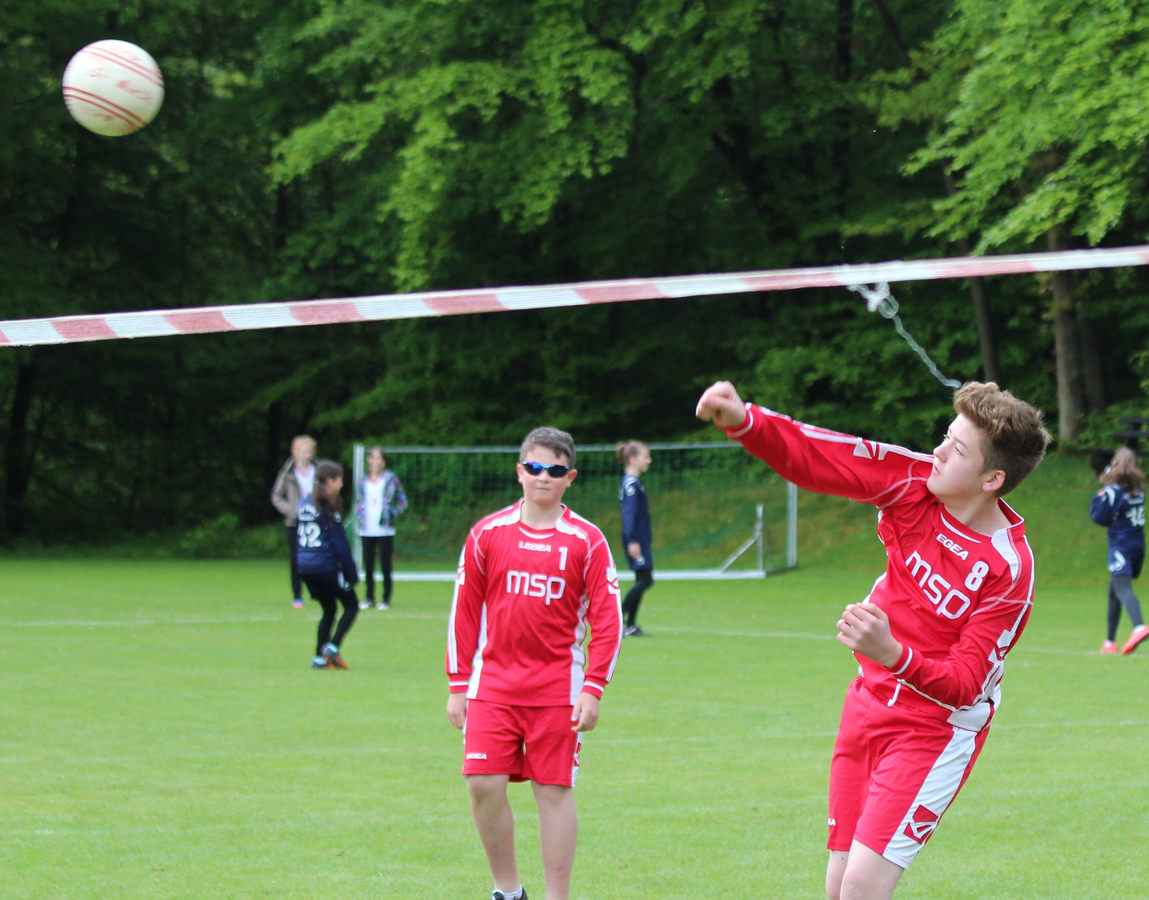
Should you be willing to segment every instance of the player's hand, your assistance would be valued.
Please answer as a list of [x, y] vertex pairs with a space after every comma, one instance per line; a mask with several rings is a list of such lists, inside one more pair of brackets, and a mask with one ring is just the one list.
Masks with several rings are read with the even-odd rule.
[[627, 555], [633, 559], [639, 559], [642, 555], [642, 550], [640, 542], [631, 542], [627, 544]]
[[450, 693], [446, 705], [446, 711], [448, 719], [454, 727], [461, 730], [465, 724], [467, 704], [467, 697], [465, 693]]
[[599, 699], [594, 695], [584, 692], [579, 695], [572, 709], [571, 719], [572, 723], [572, 731], [585, 732], [595, 729], [599, 716]]
[[894, 665], [902, 654], [902, 645], [891, 635], [888, 616], [876, 605], [866, 602], [847, 605], [837, 624], [837, 638], [844, 646], [885, 666]]
[[743, 402], [732, 383], [725, 381], [715, 383], [702, 394], [696, 406], [696, 416], [705, 421], [711, 421], [721, 427], [729, 429], [739, 427], [746, 419], [746, 410]]

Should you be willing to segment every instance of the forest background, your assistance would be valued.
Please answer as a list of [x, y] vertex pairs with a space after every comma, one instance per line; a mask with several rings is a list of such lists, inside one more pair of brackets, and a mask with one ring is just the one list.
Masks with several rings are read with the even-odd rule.
[[[4, 319], [479, 287], [800, 267], [959, 255], [1143, 244], [1149, 223], [1149, 8], [1120, 0], [534, 0], [168, 0], [164, 3], [0, 0], [0, 211], [0, 314]], [[244, 527], [276, 521], [267, 495], [293, 435], [305, 431], [345, 464], [353, 441], [403, 445], [513, 445], [536, 423], [561, 425], [581, 443], [719, 439], [692, 417], [696, 395], [715, 378], [733, 379], [746, 397], [829, 427], [930, 449], [951, 412], [948, 395], [886, 321], [844, 288], [348, 325], [0, 350], [0, 538], [12, 547], [139, 540], [227, 519]], [[949, 377], [994, 379], [1046, 410], [1061, 453], [1109, 445], [1120, 415], [1149, 413], [1149, 272], [1140, 268], [894, 285], [904, 323]], [[149, 50], [163, 70], [167, 95], [158, 118], [138, 135], [112, 139], [86, 133], [66, 115], [59, 78], [74, 51], [104, 37], [129, 40]]]

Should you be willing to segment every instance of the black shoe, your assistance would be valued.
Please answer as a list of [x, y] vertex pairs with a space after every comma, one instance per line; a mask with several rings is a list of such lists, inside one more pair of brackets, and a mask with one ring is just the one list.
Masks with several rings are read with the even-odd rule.
[[629, 626], [624, 629], [623, 636], [626, 637], [644, 637], [649, 636], [639, 626], [635, 625], [633, 626]]

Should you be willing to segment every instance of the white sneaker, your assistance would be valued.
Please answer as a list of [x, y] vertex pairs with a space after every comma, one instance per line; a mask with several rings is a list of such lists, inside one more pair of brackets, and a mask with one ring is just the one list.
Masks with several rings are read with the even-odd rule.
[[390, 604], [385, 602], [378, 602], [375, 607], [378, 610], [386, 610], [390, 608]]
[[371, 602], [364, 600], [359, 602], [358, 606], [360, 610], [369, 609], [371, 606]]

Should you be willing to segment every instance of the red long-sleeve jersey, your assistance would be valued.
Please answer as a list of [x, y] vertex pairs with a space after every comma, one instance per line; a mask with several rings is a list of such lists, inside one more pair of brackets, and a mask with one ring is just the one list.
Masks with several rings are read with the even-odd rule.
[[[617, 572], [608, 545], [600, 529], [565, 506], [554, 528], [539, 532], [522, 524], [520, 502], [482, 518], [470, 531], [460, 556], [448, 626], [446, 669], [452, 694], [466, 691], [469, 698], [521, 706], [570, 706], [582, 690], [600, 698], [614, 671], [621, 646], [622, 624]], [[584, 651], [589, 626], [591, 641]]]
[[788, 480], [805, 489], [871, 504], [878, 509], [878, 534], [887, 554], [887, 567], [866, 598], [887, 613], [892, 635], [903, 645], [903, 654], [890, 668], [856, 653], [864, 681], [892, 704], [911, 704], [962, 727], [980, 730], [999, 703], [1004, 660], [1021, 635], [1030, 615], [1034, 592], [1034, 562], [1021, 517], [1000, 498], [998, 504], [1010, 524], [990, 536], [974, 532], [953, 519], [926, 485], [933, 463], [933, 456], [810, 426], [764, 408], [747, 403], [747, 421], [726, 433]]

